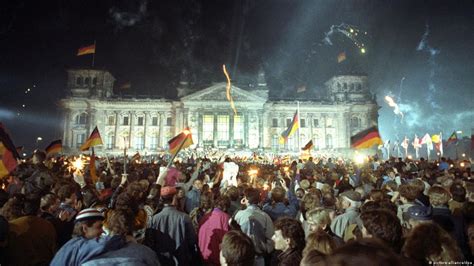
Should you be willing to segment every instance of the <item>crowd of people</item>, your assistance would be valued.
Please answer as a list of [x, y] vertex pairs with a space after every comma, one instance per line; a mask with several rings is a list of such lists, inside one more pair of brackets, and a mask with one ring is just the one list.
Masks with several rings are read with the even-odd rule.
[[[455, 161], [443, 158], [433, 161], [392, 158], [384, 161], [374, 157], [360, 164], [350, 160], [318, 157], [291, 161], [262, 161], [239, 158], [210, 159], [205, 156], [188, 156], [169, 167], [165, 157], [151, 161], [133, 161], [124, 166], [121, 159], [97, 159], [95, 171], [72, 166], [72, 158], [66, 156], [47, 158], [44, 152], [37, 151], [0, 182], [0, 265], [263, 265], [428, 265], [439, 262], [472, 264], [474, 251], [474, 182], [469, 161]], [[237, 166], [238, 172], [232, 181], [226, 178], [227, 164]]]

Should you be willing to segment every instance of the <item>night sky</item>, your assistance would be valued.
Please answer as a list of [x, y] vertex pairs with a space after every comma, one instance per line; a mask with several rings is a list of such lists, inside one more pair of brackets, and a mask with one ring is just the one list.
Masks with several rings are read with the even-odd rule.
[[[226, 64], [233, 80], [238, 83], [246, 84], [254, 82], [259, 68], [265, 70], [272, 98], [286, 98], [296, 93], [296, 87], [305, 86], [310, 90], [321, 90], [324, 82], [335, 74], [366, 73], [369, 77], [371, 90], [376, 93], [380, 110], [379, 127], [383, 138], [393, 140], [442, 131], [447, 138], [454, 130], [462, 130], [464, 135], [470, 135], [474, 124], [474, 1], [358, 0], [199, 0], [80, 0], [24, 1], [2, 1], [0, 7], [0, 120], [8, 129], [16, 145], [24, 145], [31, 150], [36, 147], [44, 148], [51, 140], [62, 137], [58, 101], [66, 95], [66, 70], [70, 68], [90, 67], [91, 55], [76, 57], [77, 48], [97, 42], [95, 67], [109, 70], [117, 79], [119, 85], [130, 81], [132, 88], [119, 93], [134, 95], [152, 95], [173, 98], [182, 70], [186, 69], [190, 82], [197, 88], [203, 88], [213, 82], [225, 82], [221, 64]], [[395, 114], [384, 100], [385, 95], [391, 96], [398, 104], [403, 116]], [[348, 36], [337, 30], [344, 27], [356, 30], [360, 34]], [[344, 51], [347, 59], [338, 63], [337, 58]], [[361, 52], [359, 45], [364, 45], [366, 53]], [[42, 142], [36, 143], [37, 136], [44, 138]]]

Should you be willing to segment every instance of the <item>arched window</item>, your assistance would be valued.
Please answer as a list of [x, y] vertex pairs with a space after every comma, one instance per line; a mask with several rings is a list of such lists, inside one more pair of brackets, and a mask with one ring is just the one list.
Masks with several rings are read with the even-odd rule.
[[91, 78], [87, 77], [85, 79], [85, 85], [88, 86], [90, 85], [90, 79]]
[[343, 86], [344, 91], [347, 91], [347, 83], [344, 83]]
[[76, 116], [76, 124], [83, 125], [87, 124], [87, 115], [86, 113], [82, 113]]
[[353, 128], [357, 128], [359, 127], [361, 123], [360, 122], [360, 118], [356, 117], [352, 117], [351, 120], [351, 127]]
[[350, 84], [350, 90], [353, 91], [355, 90], [355, 86], [352, 82], [352, 84]]
[[362, 85], [359, 83], [357, 86], [357, 90], [360, 91], [362, 90]]
[[341, 85], [338, 81], [337, 86], [338, 90], [340, 90], [341, 89]]
[[95, 76], [92, 81], [92, 84], [95, 86], [97, 83], [97, 79]]
[[76, 81], [76, 85], [82, 86], [83, 84], [83, 78], [81, 77], [77, 77]]
[[328, 148], [332, 148], [333, 146], [333, 141], [332, 136], [331, 134], [327, 134], [326, 137], [326, 147]]

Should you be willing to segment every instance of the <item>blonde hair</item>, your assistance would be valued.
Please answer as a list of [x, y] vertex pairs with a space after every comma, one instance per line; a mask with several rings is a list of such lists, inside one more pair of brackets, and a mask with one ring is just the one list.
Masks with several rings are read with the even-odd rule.
[[325, 209], [321, 207], [316, 207], [318, 208], [314, 208], [306, 213], [307, 222], [310, 224], [327, 225], [331, 224], [331, 218], [330, 220], [329, 212]]
[[451, 198], [449, 191], [448, 191], [442, 187], [436, 186], [434, 186], [429, 189], [428, 194], [430, 202], [433, 206], [439, 206], [446, 205]]
[[306, 245], [303, 251], [303, 257], [305, 257], [310, 251], [315, 250], [326, 255], [327, 255], [331, 254], [336, 247], [336, 244], [334, 240], [329, 234], [324, 231], [320, 230], [318, 230], [309, 234], [306, 240]]

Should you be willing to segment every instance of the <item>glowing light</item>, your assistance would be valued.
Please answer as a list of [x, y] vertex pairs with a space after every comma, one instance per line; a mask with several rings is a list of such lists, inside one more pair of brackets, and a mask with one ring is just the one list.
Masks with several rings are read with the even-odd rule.
[[465, 167], [465, 163], [463, 162], [461, 162], [460, 165], [460, 167], [464, 168]]
[[290, 167], [285, 167], [283, 168], [285, 172], [288, 172], [289, 168]]
[[73, 167], [77, 169], [78, 170], [82, 170], [84, 166], [84, 164], [81, 158], [77, 158], [76, 160], [72, 162]]
[[28, 92], [31, 91], [29, 87], [27, 90]]
[[258, 174], [258, 169], [250, 169], [248, 172], [249, 175], [254, 176]]
[[354, 29], [350, 28], [350, 32], [353, 33], [354, 33]]
[[28, 155], [25, 153], [22, 154], [24, 158], [25, 157]]
[[5, 190], [6, 187], [4, 182], [2, 185], [2, 190]]
[[37, 137], [37, 141], [42, 141], [43, 140], [42, 137]]
[[361, 48], [361, 53], [365, 54], [366, 53], [366, 49], [365, 48]]
[[413, 158], [412, 155], [408, 155], [407, 158], [411, 160]]
[[27, 105], [23, 104], [22, 107], [25, 108], [26, 106]]
[[183, 133], [186, 135], [188, 135], [192, 133], [188, 130], [186, 129], [182, 131], [184, 132]]
[[451, 169], [453, 167], [455, 166], [452, 164], [450, 164]]
[[462, 157], [465, 157], [467, 155], [464, 153], [463, 152]]
[[364, 155], [360, 154], [356, 154], [354, 158], [355, 163], [361, 165], [359, 164], [363, 164], [365, 160], [365, 159]]

